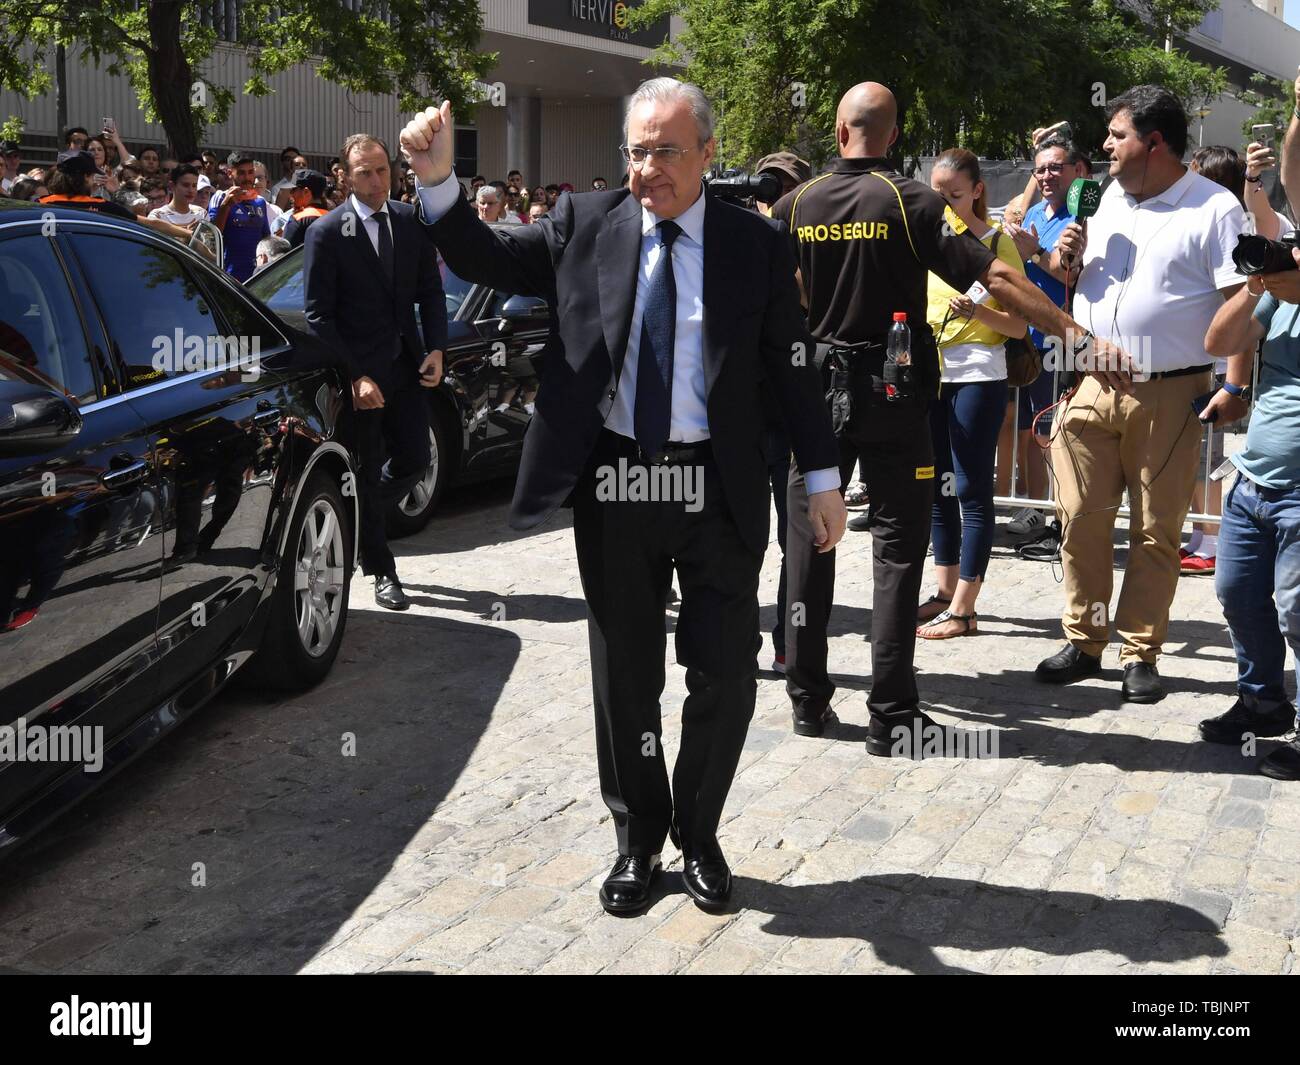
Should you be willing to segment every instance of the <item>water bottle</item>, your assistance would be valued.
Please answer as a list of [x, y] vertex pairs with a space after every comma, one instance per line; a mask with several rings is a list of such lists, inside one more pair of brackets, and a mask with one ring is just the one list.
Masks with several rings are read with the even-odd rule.
[[887, 400], [893, 402], [911, 398], [911, 335], [906, 312], [894, 312], [892, 325], [887, 338], [886, 360], [883, 375]]

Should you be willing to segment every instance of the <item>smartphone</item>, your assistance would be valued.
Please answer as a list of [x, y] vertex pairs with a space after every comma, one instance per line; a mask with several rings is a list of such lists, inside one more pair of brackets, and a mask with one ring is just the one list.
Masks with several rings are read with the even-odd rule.
[[[1191, 406], [1198, 419], [1218, 390], [1217, 389], [1197, 397], [1191, 401]], [[1217, 421], [1217, 410], [1210, 418], [1205, 420], [1210, 423]]]
[[1272, 124], [1259, 124], [1251, 126], [1251, 133], [1252, 141], [1271, 148], [1274, 146], [1274, 140], [1276, 133], [1276, 127]]
[[1069, 140], [1072, 136], [1072, 129], [1071, 124], [1067, 121], [1061, 121], [1049, 127], [1044, 131], [1043, 138], [1056, 134], [1059, 134]]
[[103, 119], [103, 124], [102, 128], [105, 133], [111, 133], [115, 131], [115, 124], [112, 118], [105, 116]]

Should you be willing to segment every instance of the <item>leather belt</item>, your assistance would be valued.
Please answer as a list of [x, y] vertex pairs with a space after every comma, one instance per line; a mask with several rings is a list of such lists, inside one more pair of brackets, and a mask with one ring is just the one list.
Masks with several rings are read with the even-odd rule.
[[1168, 371], [1158, 372], [1154, 372], [1147, 376], [1144, 380], [1152, 380], [1173, 378], [1201, 373], [1212, 369], [1212, 364], [1204, 364], [1199, 366], [1187, 367]]
[[697, 463], [712, 457], [712, 448], [710, 440], [691, 442], [666, 442], [661, 453], [657, 455], [648, 455], [636, 441], [606, 428], [604, 432], [619, 454], [648, 465], [680, 465]]

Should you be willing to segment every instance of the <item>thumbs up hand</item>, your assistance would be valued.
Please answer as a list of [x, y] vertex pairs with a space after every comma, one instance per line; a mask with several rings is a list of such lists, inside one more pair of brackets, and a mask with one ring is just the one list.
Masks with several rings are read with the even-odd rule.
[[430, 107], [414, 116], [403, 129], [399, 138], [402, 151], [422, 186], [432, 186], [446, 179], [452, 173], [454, 156], [452, 111], [448, 100], [439, 108]]

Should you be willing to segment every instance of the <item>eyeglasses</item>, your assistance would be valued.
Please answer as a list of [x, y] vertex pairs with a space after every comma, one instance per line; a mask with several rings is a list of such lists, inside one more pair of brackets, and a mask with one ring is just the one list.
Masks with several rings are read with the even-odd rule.
[[1044, 176], [1049, 173], [1056, 175], [1061, 174], [1065, 168], [1064, 164], [1054, 163], [1033, 168], [1032, 172], [1034, 176]]
[[667, 147], [647, 148], [639, 146], [630, 146], [624, 145], [619, 147], [623, 158], [639, 169], [650, 156], [660, 165], [670, 165], [679, 162], [683, 155], [692, 150], [691, 148]]

